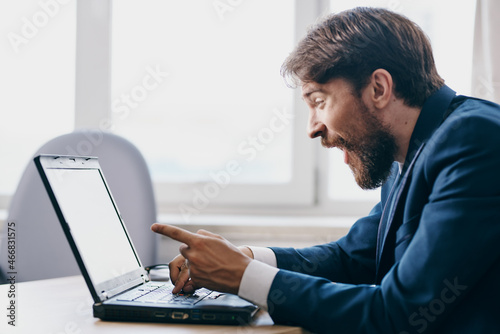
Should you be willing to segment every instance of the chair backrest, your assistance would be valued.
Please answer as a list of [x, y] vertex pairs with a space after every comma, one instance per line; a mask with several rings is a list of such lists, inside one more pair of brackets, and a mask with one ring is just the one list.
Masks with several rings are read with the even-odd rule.
[[[155, 235], [150, 230], [150, 225], [156, 221], [156, 206], [151, 179], [145, 160], [137, 148], [126, 139], [110, 133], [93, 130], [83, 130], [60, 136], [43, 145], [34, 155], [45, 154], [76, 155], [97, 156], [105, 176], [130, 235], [144, 266], [155, 264]], [[81, 274], [33, 161], [31, 160], [26, 168], [10, 204], [7, 222], [14, 222], [16, 230], [15, 269], [17, 282], [68, 276]], [[6, 239], [7, 228], [4, 227], [0, 244], [0, 269], [5, 273], [11, 271], [8, 267], [8, 253]]]

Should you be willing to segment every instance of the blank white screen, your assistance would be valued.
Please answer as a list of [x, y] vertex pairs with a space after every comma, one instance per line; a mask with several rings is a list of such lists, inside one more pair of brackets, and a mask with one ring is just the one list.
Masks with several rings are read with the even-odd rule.
[[91, 279], [95, 285], [141, 267], [133, 251], [111, 199], [104, 184], [99, 171], [95, 169], [50, 169], [45, 171], [66, 221], [71, 229], [71, 233]]

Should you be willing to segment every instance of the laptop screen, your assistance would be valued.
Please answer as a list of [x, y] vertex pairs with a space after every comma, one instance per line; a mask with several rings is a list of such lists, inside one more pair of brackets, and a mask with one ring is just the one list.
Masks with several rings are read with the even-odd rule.
[[140, 263], [134, 252], [120, 219], [103, 180], [100, 170], [96, 169], [46, 169], [46, 174], [72, 235], [87, 270], [93, 283], [99, 284], [141, 267]]

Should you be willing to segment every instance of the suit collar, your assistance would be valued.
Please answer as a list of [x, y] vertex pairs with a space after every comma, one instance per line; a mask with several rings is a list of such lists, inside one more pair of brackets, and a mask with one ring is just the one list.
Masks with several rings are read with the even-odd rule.
[[411, 137], [410, 142], [402, 171], [402, 174], [404, 174], [415, 157], [416, 152], [419, 150], [420, 146], [428, 140], [446, 117], [448, 108], [456, 94], [457, 93], [448, 87], [445, 85], [427, 99], [423, 106], [416, 124]]

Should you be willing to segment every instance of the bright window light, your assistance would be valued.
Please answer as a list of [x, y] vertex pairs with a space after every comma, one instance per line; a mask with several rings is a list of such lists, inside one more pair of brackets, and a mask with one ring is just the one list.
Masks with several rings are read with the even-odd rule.
[[114, 132], [127, 138], [136, 144], [144, 155], [150, 167], [155, 182], [181, 183], [204, 182], [210, 179], [210, 171], [226, 169], [228, 161], [236, 160], [244, 169], [230, 181], [234, 183], [276, 184], [289, 182], [292, 174], [292, 123], [289, 118], [292, 113], [293, 90], [286, 87], [279, 72], [281, 64], [294, 46], [294, 2], [287, 0], [272, 1], [258, 0], [240, 2], [210, 1], [119, 0], [113, 2], [112, 35], [112, 105]]

